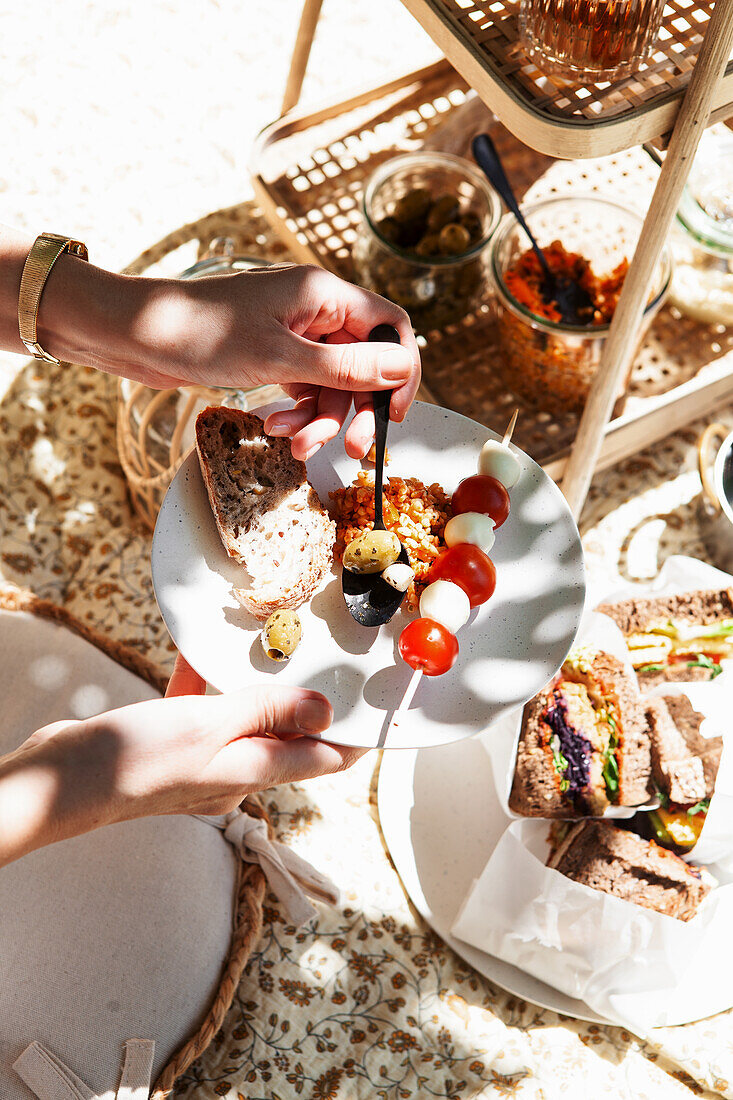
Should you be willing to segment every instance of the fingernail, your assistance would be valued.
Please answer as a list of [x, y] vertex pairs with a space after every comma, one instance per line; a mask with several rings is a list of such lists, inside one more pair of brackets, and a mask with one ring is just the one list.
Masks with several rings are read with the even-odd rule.
[[268, 434], [274, 437], [281, 437], [289, 434], [290, 428], [286, 422], [282, 421], [275, 421], [267, 427], [267, 434]]
[[304, 461], [307, 461], [311, 458], [321, 449], [322, 445], [320, 442], [305, 453]]
[[407, 349], [396, 345], [380, 352], [378, 359], [379, 370], [382, 380], [386, 382], [392, 382], [404, 379], [408, 377], [413, 367], [412, 358]]
[[316, 732], [325, 730], [330, 726], [332, 714], [330, 704], [322, 698], [309, 697], [300, 701], [296, 708], [295, 717], [298, 728], [304, 732]]

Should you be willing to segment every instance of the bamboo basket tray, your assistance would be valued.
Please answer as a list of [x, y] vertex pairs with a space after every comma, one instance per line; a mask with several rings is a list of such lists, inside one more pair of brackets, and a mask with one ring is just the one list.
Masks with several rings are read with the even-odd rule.
[[[605, 155], [660, 138], [671, 130], [714, 6], [712, 0], [667, 0], [661, 31], [651, 59], [630, 76], [610, 83], [570, 82], [542, 73], [525, 55], [519, 43], [517, 17], [520, 0], [402, 0], [404, 4], [453, 65], [516, 136], [531, 147], [567, 159]], [[733, 103], [733, 60], [715, 91], [712, 121], [728, 117]]]
[[[480, 103], [467, 101], [467, 85], [446, 61], [442, 61], [342, 103], [307, 114], [292, 112], [262, 132], [255, 154], [253, 184], [262, 209], [290, 250], [300, 261], [319, 264], [348, 279], [353, 279], [350, 252], [360, 220], [360, 199], [364, 182], [379, 164], [398, 153], [427, 146], [441, 148], [453, 114], [473, 114], [474, 133], [487, 126], [489, 115]], [[624, 414], [607, 425], [598, 468], [605, 468], [711, 411], [733, 392], [733, 331], [696, 324], [670, 308], [660, 311], [636, 360]], [[489, 301], [459, 324], [429, 333], [422, 349], [424, 397], [478, 420], [498, 432], [503, 431], [515, 405], [522, 409], [514, 440], [556, 479], [561, 476], [579, 421], [572, 413], [559, 418], [529, 406], [504, 385], [494, 365], [499, 357]], [[527, 196], [536, 199], [558, 192], [600, 192], [637, 206], [650, 194], [658, 171], [641, 149], [577, 164], [552, 160], [527, 149], [494, 122], [493, 133], [512, 180], [528, 188]], [[453, 152], [468, 150], [470, 132], [449, 143]]]

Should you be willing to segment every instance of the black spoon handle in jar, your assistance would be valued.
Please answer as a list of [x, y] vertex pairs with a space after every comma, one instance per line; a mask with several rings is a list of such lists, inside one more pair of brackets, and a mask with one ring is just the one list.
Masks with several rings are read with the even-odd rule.
[[[372, 396], [375, 418], [375, 507], [374, 530], [385, 530], [383, 511], [383, 473], [391, 396], [393, 391], [386, 388], [386, 390], [373, 391]], [[372, 329], [368, 338], [369, 342], [384, 342], [400, 343], [399, 334], [395, 328], [387, 324], [381, 324]]]
[[526, 234], [548, 280], [554, 278], [544, 255], [529, 227], [507, 178], [497, 151], [490, 137], [486, 133], [475, 136], [472, 143], [472, 150], [475, 159], [507, 207], [517, 220]]

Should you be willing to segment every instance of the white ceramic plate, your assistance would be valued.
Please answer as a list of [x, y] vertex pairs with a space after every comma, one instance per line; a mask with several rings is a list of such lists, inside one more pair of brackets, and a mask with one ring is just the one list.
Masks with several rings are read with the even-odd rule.
[[[511, 493], [511, 515], [499, 530], [491, 556], [497, 568], [497, 587], [492, 600], [472, 613], [470, 622], [459, 632], [460, 655], [452, 671], [441, 677], [423, 679], [398, 734], [385, 737], [392, 716], [412, 673], [399, 657], [396, 643], [408, 617], [402, 612], [377, 632], [354, 623], [343, 604], [339, 566], [335, 568], [309, 605], [300, 609], [304, 640], [288, 664], [275, 664], [264, 657], [259, 638], [260, 625], [236, 602], [232, 589], [247, 580], [243, 569], [227, 556], [219, 538], [194, 452], [183, 462], [165, 497], [155, 529], [152, 553], [153, 584], [160, 609], [173, 640], [188, 661], [213, 686], [224, 693], [265, 681], [305, 686], [325, 692], [334, 706], [334, 721], [327, 738], [339, 744], [369, 747], [419, 747], [461, 740], [487, 727], [491, 721], [532, 697], [557, 671], [574, 640], [582, 614], [585, 591], [583, 556], [577, 528], [558, 486], [528, 457], [517, 450], [523, 474]], [[449, 410], [415, 402], [403, 424], [390, 425], [388, 476], [417, 477], [427, 484], [438, 481], [450, 494], [464, 477], [475, 473], [479, 450], [490, 433], [486, 428]], [[308, 463], [308, 475], [325, 504], [330, 490], [353, 482], [360, 465], [346, 456], [340, 436]], [[284, 402], [258, 411], [264, 416]]]
[[607, 1022], [583, 1002], [569, 997], [523, 971], [451, 936], [449, 932], [474, 881], [479, 876], [496, 844], [510, 821], [497, 801], [490, 757], [476, 737], [457, 745], [386, 755], [381, 760], [378, 789], [378, 809], [384, 837], [400, 878], [414, 905], [439, 936], [481, 974], [516, 996], [551, 1010], [592, 1022]]

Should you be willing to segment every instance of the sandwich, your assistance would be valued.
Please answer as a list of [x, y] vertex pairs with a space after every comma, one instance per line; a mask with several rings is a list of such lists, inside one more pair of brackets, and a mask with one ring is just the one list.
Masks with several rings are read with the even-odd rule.
[[332, 565], [335, 526], [308, 480], [305, 465], [292, 457], [289, 439], [266, 436], [262, 419], [253, 414], [225, 407], [207, 407], [196, 420], [196, 445], [203, 478], [221, 539], [228, 555], [244, 566], [250, 577], [250, 587], [234, 588], [236, 598], [261, 622], [277, 609], [295, 609], [311, 598]]
[[651, 837], [664, 846], [683, 854], [690, 851], [698, 841], [713, 793], [722, 751], [722, 737], [705, 738], [700, 731], [704, 716], [695, 710], [685, 695], [659, 697], [648, 700], [646, 710], [651, 746], [652, 775], [659, 794], [660, 806], [647, 814], [637, 815], [641, 820], [637, 823], [642, 834]]
[[711, 680], [722, 672], [721, 661], [733, 657], [733, 587], [717, 590], [695, 591], [670, 597], [628, 600], [613, 604], [602, 604], [596, 609], [614, 619], [624, 635], [642, 689], [664, 681]]
[[651, 767], [649, 737], [637, 684], [615, 656], [599, 650], [578, 649], [571, 651], [556, 678], [524, 707], [509, 807], [518, 815], [554, 818], [601, 816], [610, 805], [635, 806], [647, 801], [650, 791]]
[[578, 883], [677, 919], [687, 921], [694, 917], [700, 904], [710, 891], [710, 884], [704, 881], [699, 869], [688, 864], [676, 854], [663, 848], [653, 840], [644, 839], [633, 832], [605, 821], [584, 821], [553, 829], [551, 835], [552, 851], [546, 865]]

